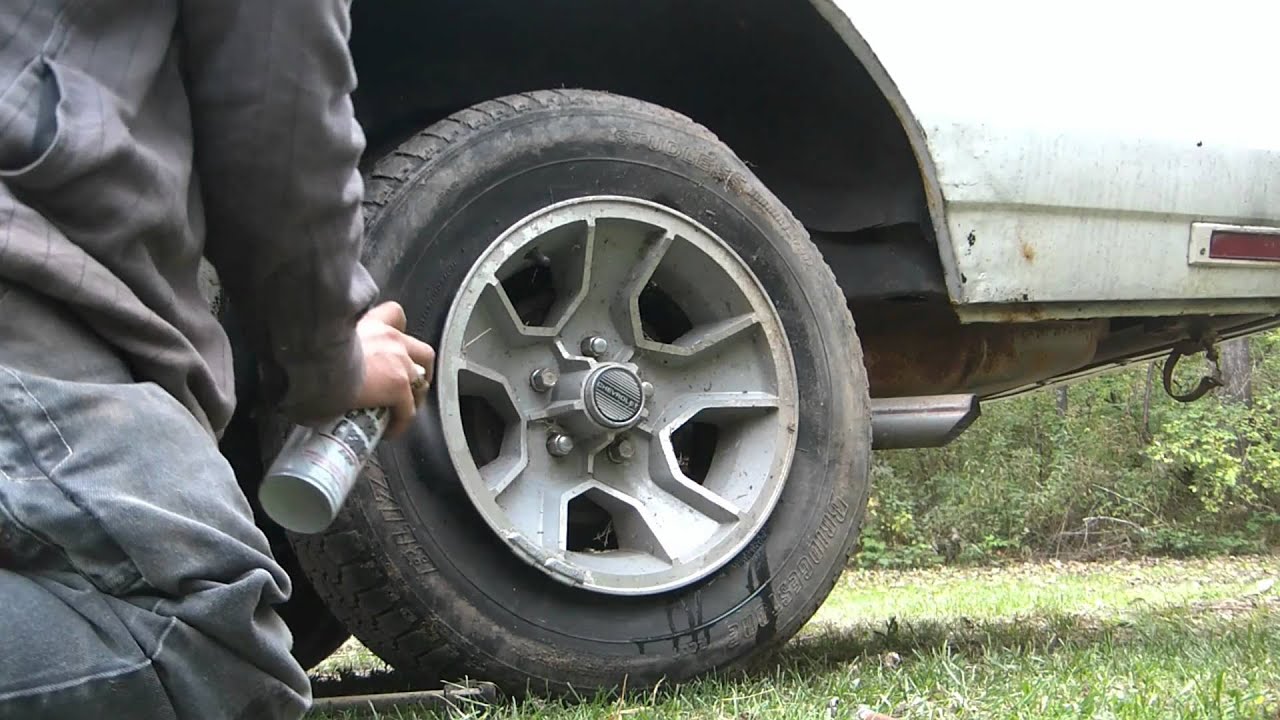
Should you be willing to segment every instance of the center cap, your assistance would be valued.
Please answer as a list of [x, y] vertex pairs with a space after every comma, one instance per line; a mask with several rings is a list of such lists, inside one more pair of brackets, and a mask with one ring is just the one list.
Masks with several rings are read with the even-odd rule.
[[611, 428], [620, 428], [629, 426], [639, 418], [644, 406], [644, 394], [641, 380], [635, 372], [625, 367], [613, 365], [598, 369], [589, 376], [585, 385], [585, 406], [591, 418], [601, 425]]

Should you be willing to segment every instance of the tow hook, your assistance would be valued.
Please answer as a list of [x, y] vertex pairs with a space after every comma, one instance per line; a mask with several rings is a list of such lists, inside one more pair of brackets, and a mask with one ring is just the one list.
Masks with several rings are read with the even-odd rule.
[[[1186, 340], [1174, 345], [1164, 364], [1162, 376], [1164, 389], [1171, 398], [1178, 402], [1189, 403], [1200, 399], [1210, 392], [1224, 384], [1215, 339], [1212, 334], [1198, 338]], [[1202, 351], [1213, 368], [1209, 374], [1202, 377], [1196, 387], [1185, 393], [1176, 393], [1173, 387], [1173, 374], [1178, 361], [1184, 357], [1195, 355]]]

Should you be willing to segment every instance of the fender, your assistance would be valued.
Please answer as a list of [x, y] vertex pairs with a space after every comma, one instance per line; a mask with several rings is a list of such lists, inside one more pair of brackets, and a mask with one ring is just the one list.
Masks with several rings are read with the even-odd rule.
[[1280, 263], [1269, 267], [1214, 267], [1188, 261], [1194, 224], [1206, 222], [1245, 226], [1280, 227], [1280, 97], [1263, 89], [1272, 86], [1269, 30], [1280, 23], [1280, 6], [1248, 0], [1224, 0], [1211, 8], [1086, 0], [1052, 13], [1040, 6], [996, 0], [941, 4], [916, 0], [879, 4], [858, 0], [810, 0], [874, 78], [901, 121], [919, 163], [949, 293], [962, 319], [969, 322], [1208, 313], [1275, 313], [1279, 308]]
[[938, 246], [948, 292], [954, 301], [961, 297], [959, 273], [946, 219], [945, 201], [924, 129], [908, 105], [906, 100], [873, 50], [854, 25], [848, 13], [833, 0], [810, 0], [819, 14], [829, 22], [873, 80], [898, 118], [916, 158], [922, 181], [927, 207]]

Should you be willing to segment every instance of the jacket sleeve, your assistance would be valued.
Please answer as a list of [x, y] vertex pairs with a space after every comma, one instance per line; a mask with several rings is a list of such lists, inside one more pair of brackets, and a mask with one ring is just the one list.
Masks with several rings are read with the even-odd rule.
[[363, 360], [354, 325], [376, 297], [377, 287], [359, 261], [364, 232], [361, 213], [362, 181], [357, 166], [365, 141], [349, 98], [357, 82], [348, 44], [350, 18], [347, 0], [182, 0], [178, 35], [192, 116], [197, 171], [206, 213], [207, 238], [206, 255], [217, 270], [223, 289], [263, 360], [269, 395], [296, 421], [334, 416], [348, 408], [362, 380]]

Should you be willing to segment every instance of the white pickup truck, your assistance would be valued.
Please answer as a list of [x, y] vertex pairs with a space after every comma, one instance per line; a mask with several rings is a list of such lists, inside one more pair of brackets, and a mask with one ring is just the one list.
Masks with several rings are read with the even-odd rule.
[[[1068, 4], [826, 0], [519, 2], [389, 0], [355, 3], [353, 47], [361, 82], [356, 104], [367, 135], [367, 263], [387, 295], [406, 305], [412, 331], [439, 349], [438, 380], [420, 420], [405, 438], [384, 445], [333, 527], [319, 535], [291, 537], [262, 521], [299, 586], [286, 612], [304, 662], [319, 660], [350, 632], [395, 667], [423, 677], [492, 679], [511, 691], [556, 692], [679, 681], [756, 656], [792, 636], [823, 601], [856, 545], [872, 449], [943, 444], [974, 420], [979, 402], [1145, 358], [1185, 353], [1280, 323], [1280, 93], [1275, 92], [1274, 36], [1280, 5], [1241, 0], [1202, 5], [1082, 0]], [[242, 372], [244, 406], [224, 444], [251, 496], [280, 431], [253, 409], [252, 372]]]

